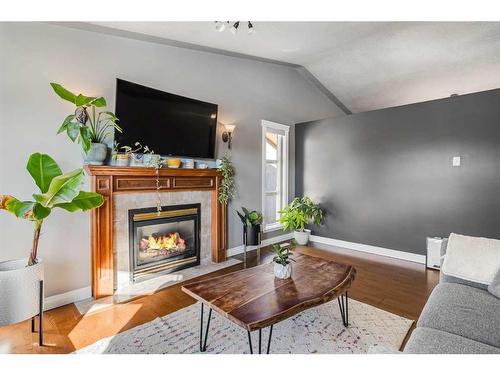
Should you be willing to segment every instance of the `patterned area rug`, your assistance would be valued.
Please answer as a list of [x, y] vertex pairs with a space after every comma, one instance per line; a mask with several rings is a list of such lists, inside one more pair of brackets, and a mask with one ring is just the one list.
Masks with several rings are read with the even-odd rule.
[[[367, 353], [370, 347], [379, 345], [391, 349], [398, 350], [411, 326], [413, 321], [390, 313], [349, 298], [349, 327], [345, 328], [342, 323], [338, 304], [336, 300], [305, 311], [274, 326], [270, 353], [327, 353], [358, 354]], [[111, 337], [103, 339], [76, 352], [78, 354], [122, 353], [131, 354], [199, 353], [200, 303], [188, 307]], [[249, 352], [249, 345], [246, 331], [214, 312], [211, 320], [206, 353], [240, 354]], [[251, 334], [255, 353], [258, 343], [258, 330]], [[268, 328], [262, 330], [263, 351], [267, 344]], [[205, 323], [208, 315], [205, 308]]]

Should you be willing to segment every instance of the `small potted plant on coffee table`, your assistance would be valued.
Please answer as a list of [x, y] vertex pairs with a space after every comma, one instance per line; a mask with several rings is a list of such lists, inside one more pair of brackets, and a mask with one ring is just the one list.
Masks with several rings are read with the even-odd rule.
[[260, 244], [260, 236], [262, 220], [262, 214], [254, 210], [250, 211], [246, 208], [242, 206], [242, 212], [236, 211], [241, 220], [243, 224], [243, 228], [244, 242], [247, 246], [255, 246]]
[[295, 245], [295, 242], [292, 238], [291, 242], [282, 244], [276, 244], [272, 245], [271, 251], [276, 254], [273, 259], [274, 267], [274, 273], [275, 277], [282, 279], [286, 279], [291, 277], [292, 271], [292, 266], [291, 261], [295, 261], [290, 257], [294, 254], [292, 251]]
[[308, 197], [295, 197], [293, 201], [282, 210], [278, 211], [281, 215], [280, 222], [283, 226], [283, 230], [290, 230], [294, 232], [294, 237], [298, 245], [306, 245], [309, 240], [310, 230], [305, 228], [308, 224], [314, 223], [316, 225], [320, 225], [323, 220], [323, 212], [320, 207], [316, 204]]

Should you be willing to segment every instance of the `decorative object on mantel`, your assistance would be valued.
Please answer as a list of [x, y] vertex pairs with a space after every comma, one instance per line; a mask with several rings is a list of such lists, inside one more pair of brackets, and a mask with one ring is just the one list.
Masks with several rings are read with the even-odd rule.
[[194, 169], [195, 163], [193, 159], [185, 159], [183, 162], [183, 167], [187, 169]]
[[216, 170], [222, 175], [222, 182], [218, 190], [218, 196], [219, 202], [223, 204], [227, 204], [230, 200], [234, 198], [236, 194], [236, 187], [234, 179], [235, 171], [229, 154], [225, 154], [220, 160], [220, 164]]
[[96, 114], [96, 107], [101, 108], [106, 106], [106, 101], [104, 97], [88, 97], [81, 94], [76, 95], [57, 83], [49, 83], [56, 94], [63, 99], [72, 103], [76, 106], [74, 114], [68, 115], [57, 133], [67, 132], [68, 137], [74, 142], [80, 143], [83, 150], [85, 163], [93, 165], [102, 165], [107, 155], [107, 146], [105, 142], [108, 137], [112, 135], [114, 131], [123, 132], [117, 123], [118, 119], [115, 114], [109, 111], [103, 111]]
[[292, 239], [289, 243], [277, 244], [272, 245], [271, 251], [276, 254], [273, 259], [274, 265], [274, 273], [275, 277], [282, 279], [286, 279], [291, 277], [292, 271], [292, 266], [291, 261], [295, 261], [291, 257], [293, 254], [292, 250], [294, 249], [296, 242]]
[[[0, 263], [0, 298], [1, 302], [0, 311], [0, 326], [19, 322], [39, 315], [39, 341], [41, 346], [43, 342], [42, 330], [43, 314], [43, 264], [37, 255], [40, 235], [43, 222], [55, 208], [60, 208], [70, 212], [84, 211], [101, 206], [105, 200], [100, 194], [81, 190], [84, 180], [83, 169], [77, 169], [71, 172], [63, 174], [57, 163], [47, 154], [34, 153], [30, 156], [26, 168], [41, 192], [33, 195], [34, 201], [21, 201], [9, 195], [0, 195], [0, 208], [14, 214], [19, 218], [34, 222], [34, 232], [30, 256], [25, 260], [17, 260]], [[34, 330], [34, 320], [32, 320], [32, 330]]]
[[243, 233], [244, 255], [244, 263], [246, 267], [246, 260], [247, 246], [257, 246], [257, 263], [260, 264], [260, 255], [261, 233], [261, 226], [263, 218], [261, 213], [254, 210], [250, 212], [247, 208], [242, 207], [243, 214], [238, 211], [236, 211], [241, 220], [243, 225]]
[[222, 139], [224, 143], [228, 143], [228, 149], [231, 149], [232, 133], [233, 133], [236, 126], [227, 124], [228, 125], [223, 125], [225, 126], [225, 130], [222, 134]]
[[313, 223], [316, 225], [320, 225], [323, 220], [323, 213], [320, 207], [316, 204], [308, 197], [301, 197], [303, 198], [296, 197], [292, 202], [279, 212], [281, 216], [279, 220], [283, 226], [283, 230], [289, 230], [294, 231], [294, 237], [299, 245], [306, 245], [309, 240], [310, 230], [305, 228], [306, 225]]

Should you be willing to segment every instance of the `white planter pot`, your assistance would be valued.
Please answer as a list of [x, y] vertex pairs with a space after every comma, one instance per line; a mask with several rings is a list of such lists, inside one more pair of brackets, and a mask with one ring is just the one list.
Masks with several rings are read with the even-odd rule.
[[84, 160], [85, 164], [94, 165], [103, 165], [106, 158], [108, 149], [107, 150], [107, 145], [102, 143], [93, 143], [91, 144], [91, 148], [86, 156], [85, 154], [84, 156]]
[[274, 262], [274, 273], [275, 277], [282, 279], [286, 279], [291, 277], [292, 271], [292, 264], [290, 263], [285, 266], [282, 265], [278, 263]]
[[298, 245], [307, 245], [311, 231], [312, 230], [306, 229], [302, 232], [303, 231], [294, 231], [294, 238]]
[[32, 266], [27, 266], [28, 262], [27, 258], [23, 259], [0, 262], [0, 326], [17, 323], [31, 318], [39, 313], [39, 306], [40, 280], [43, 280], [43, 263], [41, 260], [36, 264]]

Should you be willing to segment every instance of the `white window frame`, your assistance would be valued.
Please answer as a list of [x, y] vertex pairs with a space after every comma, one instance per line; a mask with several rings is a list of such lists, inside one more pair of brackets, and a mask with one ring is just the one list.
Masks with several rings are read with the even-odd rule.
[[[262, 163], [261, 167], [262, 175], [261, 197], [262, 201], [262, 212], [264, 216], [266, 211], [265, 202], [265, 197], [270, 194], [266, 193], [265, 175], [266, 167], [266, 133], [269, 131], [277, 130], [284, 133], [284, 138], [281, 153], [281, 160], [277, 159], [280, 165], [278, 179], [278, 191], [275, 193], [281, 195], [281, 208], [285, 207], [288, 203], [289, 179], [289, 134], [290, 126], [265, 120], [262, 120]], [[282, 229], [282, 225], [278, 222], [266, 225], [264, 220], [263, 231], [265, 233], [277, 230]], [[279, 190], [281, 186], [281, 191]]]

